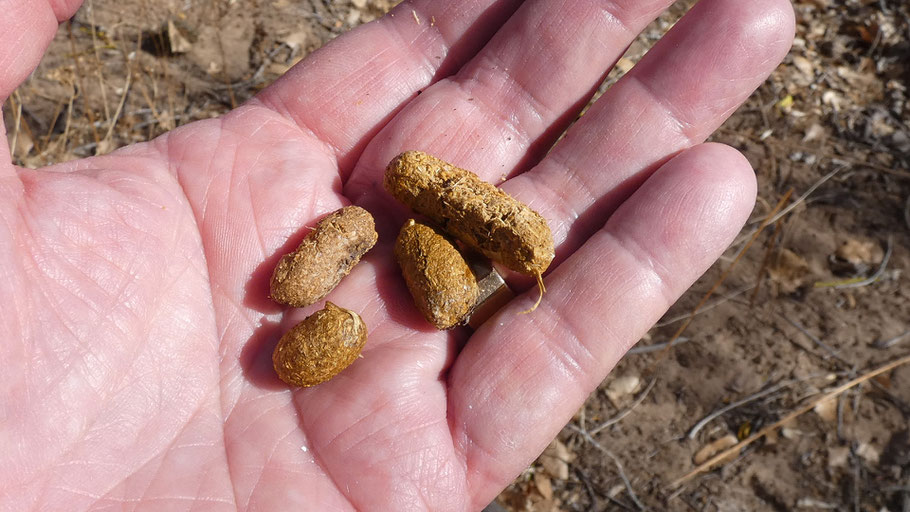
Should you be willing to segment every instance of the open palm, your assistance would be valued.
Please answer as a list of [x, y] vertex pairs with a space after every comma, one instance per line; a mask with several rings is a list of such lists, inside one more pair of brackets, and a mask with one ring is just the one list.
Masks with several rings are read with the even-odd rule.
[[[755, 190], [752, 169], [738, 153], [724, 146], [700, 144], [772, 70], [790, 46], [793, 15], [787, 1], [704, 0], [588, 112], [550, 153], [546, 151], [633, 37], [672, 1], [414, 0], [320, 49], [254, 100], [221, 118], [188, 125], [152, 141], [102, 156], [39, 170], [15, 168], [0, 143], [0, 335], [0, 386], [0, 510], [154, 509], [185, 510], [479, 509], [539, 453], [626, 350], [718, 256], [751, 211]], [[404, 149], [423, 149], [494, 181], [549, 219], [558, 253], [546, 279], [549, 292], [534, 314], [518, 315], [534, 298], [522, 295], [472, 334], [463, 329], [437, 333], [415, 311], [390, 252], [404, 212], [379, 186], [385, 162]], [[290, 390], [270, 369], [270, 352], [280, 334], [314, 308], [285, 313], [266, 298], [270, 268], [320, 216], [351, 202], [366, 207], [377, 219], [381, 241], [328, 298], [361, 314], [370, 331], [363, 357], [335, 379], [314, 389]], [[58, 21], [73, 13], [79, 2], [12, 0], [0, 25], [0, 98], [5, 98], [36, 64]]]

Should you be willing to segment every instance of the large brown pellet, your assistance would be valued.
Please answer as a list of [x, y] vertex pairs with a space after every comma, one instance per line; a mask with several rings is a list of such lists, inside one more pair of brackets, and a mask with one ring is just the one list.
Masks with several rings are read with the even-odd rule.
[[426, 216], [448, 233], [492, 259], [513, 270], [540, 278], [554, 257], [554, 244], [552, 234], [546, 220], [527, 206], [471, 172], [454, 166], [423, 152], [409, 151], [398, 156], [388, 165], [384, 179], [384, 186], [392, 195], [416, 212]]
[[282, 257], [273, 272], [270, 284], [270, 297], [277, 302], [295, 307], [304, 307], [317, 302], [328, 294], [378, 240], [373, 217], [365, 210], [356, 206], [348, 206], [334, 212], [320, 221], [301, 243], [295, 251]]
[[402, 228], [396, 241], [394, 252], [414, 301], [418, 308], [427, 320], [439, 329], [448, 329], [463, 321], [473, 308], [477, 300], [479, 289], [476, 278], [454, 243], [443, 234], [431, 226], [410, 219]]

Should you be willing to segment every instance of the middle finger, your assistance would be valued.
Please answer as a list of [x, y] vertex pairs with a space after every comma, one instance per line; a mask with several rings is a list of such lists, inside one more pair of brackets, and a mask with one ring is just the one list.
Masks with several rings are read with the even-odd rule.
[[456, 74], [431, 86], [394, 118], [369, 145], [345, 186], [345, 194], [355, 202], [379, 182], [386, 164], [402, 150], [419, 149], [477, 172], [482, 178], [493, 181], [535, 163], [590, 96], [605, 74], [639, 32], [673, 1], [533, 0], [523, 5], [474, 59]]

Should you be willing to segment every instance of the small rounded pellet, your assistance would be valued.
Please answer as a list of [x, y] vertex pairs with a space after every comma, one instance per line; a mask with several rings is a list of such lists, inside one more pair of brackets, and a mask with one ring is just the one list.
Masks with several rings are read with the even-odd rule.
[[358, 357], [366, 341], [367, 329], [359, 315], [327, 301], [325, 308], [312, 314], [293, 328], [281, 338], [273, 353], [273, 366], [280, 379], [290, 385], [308, 387], [327, 381], [352, 364]]

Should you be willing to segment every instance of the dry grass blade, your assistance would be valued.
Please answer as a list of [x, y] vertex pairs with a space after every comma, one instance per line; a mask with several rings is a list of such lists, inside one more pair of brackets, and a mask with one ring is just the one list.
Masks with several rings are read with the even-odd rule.
[[[637, 355], [650, 353], [659, 351], [665, 348], [670, 342], [662, 342], [646, 345], [639, 345], [632, 348], [627, 352], [627, 355]], [[686, 337], [680, 337], [676, 339], [675, 344], [678, 345], [691, 341], [693, 339]]]
[[[753, 289], [756, 285], [747, 285], [743, 287], [727, 294], [721, 297], [713, 302], [702, 307], [698, 310], [697, 314], [702, 314], [734, 299], [740, 295]], [[691, 312], [675, 316], [662, 321], [655, 324], [654, 327], [664, 327], [685, 320], [691, 316]]]
[[85, 93], [88, 89], [85, 85], [84, 75], [80, 64], [80, 55], [77, 49], [75, 39], [73, 35], [73, 23], [72, 20], [67, 23], [68, 34], [76, 78], [79, 84], [79, 88], [82, 92], [82, 96], [84, 113], [88, 119], [88, 125], [91, 129], [92, 136], [96, 146], [100, 144], [101, 140], [95, 124], [95, 117], [87, 96]]
[[108, 130], [104, 138], [104, 146], [109, 147], [111, 146], [113, 139], [113, 132], [120, 118], [131, 86], [132, 76], [132, 68], [128, 65], [127, 70], [126, 82], [123, 88], [123, 92], [116, 110], [113, 116], [110, 120]]
[[771, 261], [772, 256], [776, 247], [776, 243], [782, 230], [783, 221], [777, 221], [774, 232], [770, 238], [766, 250], [766, 252], [758, 272], [756, 275], [756, 280], [753, 291], [750, 297], [750, 306], [754, 306], [756, 299], [761, 287], [762, 279]]
[[581, 435], [587, 441], [609, 458], [613, 463], [616, 468], [618, 473], [626, 488], [628, 494], [639, 510], [649, 510], [639, 499], [632, 486], [631, 482], [627, 476], [619, 459], [615, 454], [603, 446], [586, 431], [570, 423], [567, 427]]
[[896, 336], [889, 339], [876, 341], [871, 345], [875, 348], [880, 349], [886, 349], [891, 347], [899, 343], [909, 336], [910, 336], [910, 330], [908, 330]]
[[15, 113], [14, 118], [12, 135], [10, 142], [11, 160], [15, 162], [16, 153], [22, 116], [22, 103], [17, 90], [10, 97], [11, 106], [12, 106]]
[[[756, 233], [760, 233], [766, 226], [777, 221], [785, 216], [802, 203], [823, 184], [832, 178], [847, 166], [839, 166], [818, 180], [791, 204], [782, 210], [775, 209], [771, 212], [761, 221], [757, 220], [752, 222], [752, 224], [760, 222], [760, 226], [751, 232], [743, 235], [731, 245], [736, 246], [744, 240], [750, 237], [754, 237]], [[792, 189], [788, 194], [792, 193]]]
[[838, 396], [844, 392], [883, 373], [894, 369], [910, 362], [910, 354], [900, 358], [868, 372], [814, 399], [805, 405], [793, 411], [774, 423], [760, 430], [760, 431], [712, 457], [670, 484], [670, 488], [675, 488], [683, 484], [692, 478], [712, 467], [716, 464], [745, 447], [764, 437], [771, 432], [801, 415], [812, 410], [820, 403]]
[[589, 432], [592, 436], [609, 427], [619, 422], [631, 413], [635, 408], [639, 406], [648, 395], [650, 393], [656, 382], [656, 378], [652, 378], [643, 392], [640, 393], [631, 406], [630, 406], [611, 419], [605, 421], [593, 429], [592, 428]]

